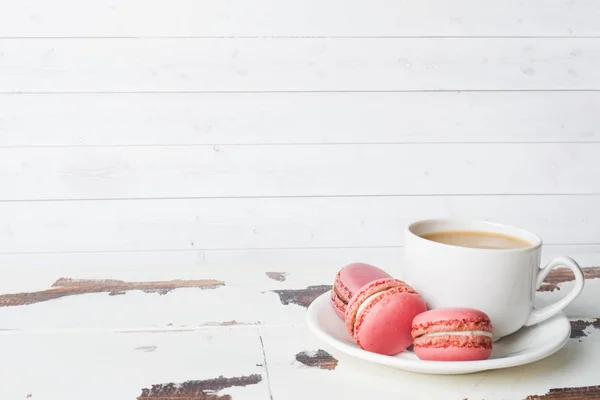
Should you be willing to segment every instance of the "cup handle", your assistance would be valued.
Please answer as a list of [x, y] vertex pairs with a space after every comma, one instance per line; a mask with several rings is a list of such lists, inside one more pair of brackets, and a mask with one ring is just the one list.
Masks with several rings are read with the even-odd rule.
[[530, 326], [541, 322], [553, 316], [562, 310], [580, 294], [584, 287], [584, 275], [582, 270], [578, 264], [572, 259], [568, 257], [557, 257], [551, 261], [543, 268], [539, 270], [536, 289], [538, 288], [553, 268], [560, 266], [564, 266], [570, 269], [573, 273], [575, 277], [575, 287], [563, 298], [552, 304], [542, 308], [534, 308], [529, 318], [525, 324], [525, 326]]

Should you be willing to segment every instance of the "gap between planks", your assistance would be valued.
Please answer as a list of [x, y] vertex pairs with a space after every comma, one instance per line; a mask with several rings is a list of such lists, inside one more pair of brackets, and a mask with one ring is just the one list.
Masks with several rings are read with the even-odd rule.
[[[84, 334], [109, 333], [122, 334], [153, 333], [161, 334], [164, 333], [173, 333], [205, 331], [219, 331], [235, 329], [262, 328], [296, 328], [300, 329], [305, 324], [289, 323], [274, 324], [272, 323], [242, 323], [229, 324], [236, 321], [225, 321], [219, 323], [203, 325], [204, 326], [186, 327], [170, 326], [160, 327], [140, 327], [118, 328], [76, 328], [54, 329], [0, 329], [0, 336], [19, 335], [27, 336], [46, 335], [67, 334], [71, 335]], [[589, 317], [583, 317], [579, 318], [575, 317], [575, 319], [589, 319]]]
[[262, 334], [259, 327], [257, 325], [256, 330], [260, 341], [262, 356], [263, 354], [263, 360], [265, 371], [268, 390], [270, 400], [273, 400], [272, 389], [271, 384], [271, 380], [268, 367], [268, 363], [263, 339]]
[[349, 35], [236, 35], [193, 35], [181, 36], [165, 35], [161, 36], [145, 35], [133, 35], [129, 36], [0, 36], [0, 40], [111, 40], [115, 39], [124, 40], [168, 40], [191, 39], [225, 39], [248, 40], [264, 39], [267, 40], [302, 40], [325, 39], [348, 39], [352, 40], [361, 39], [437, 39], [551, 39], [599, 39], [600, 35], [586, 35], [582, 36], [568, 35], [541, 36], [535, 35], [517, 35], [513, 36], [503, 35], [481, 35], [475, 36], [453, 35], [420, 35], [416, 36], [406, 35], [387, 35], [371, 36]]
[[[164, 252], [168, 253], [175, 252], [191, 253], [198, 252], [226, 252], [231, 251], [250, 252], [273, 251], [303, 251], [326, 250], [342, 250], [397, 249], [403, 249], [404, 246], [383, 245], [379, 246], [375, 245], [373, 246], [334, 246], [312, 247], [275, 247], [271, 248], [267, 247], [237, 248], [205, 248], [179, 249], [154, 249], [148, 250], [144, 249], [122, 250], [107, 250], [99, 251], [95, 250], [69, 251], [61, 251], [53, 252], [49, 251], [43, 252], [9, 252], [11, 253], [0, 252], [0, 256], [54, 255], [83, 254], [101, 254], [105, 253], [109, 254], [130, 253], [157, 253]], [[557, 247], [600, 246], [600, 243], [544, 243], [544, 249], [550, 246]]]
[[135, 148], [158, 147], [172, 148], [183, 147], [224, 147], [261, 147], [306, 146], [369, 146], [392, 145], [474, 145], [482, 144], [489, 145], [509, 145], [528, 144], [526, 145], [538, 144], [542, 145], [549, 144], [595, 144], [600, 143], [600, 140], [582, 141], [527, 141], [522, 141], [420, 141], [390, 141], [368, 142], [275, 142], [253, 143], [178, 143], [152, 144], [102, 144], [80, 145], [0, 145], [0, 149], [35, 149], [39, 148], [46, 149], [79, 148]]
[[391, 198], [414, 197], [536, 197], [540, 197], [544, 196], [549, 197], [596, 196], [600, 196], [600, 193], [588, 193], [574, 192], [572, 193], [492, 193], [474, 194], [468, 193], [446, 194], [431, 193], [419, 194], [410, 193], [406, 194], [327, 194], [320, 195], [318, 194], [304, 195], [263, 195], [217, 196], [191, 196], [169, 197], [117, 197], [95, 198], [53, 198], [31, 199], [0, 199], [0, 203], [22, 203], [45, 202], [91, 202], [114, 201], [151, 201], [174, 200], [214, 200], [237, 199], [315, 199], [358, 198]]
[[347, 94], [354, 93], [458, 93], [511, 93], [534, 92], [538, 93], [557, 92], [600, 92], [600, 89], [590, 88], [554, 88], [542, 89], [537, 89], [367, 89], [324, 89], [302, 90], [289, 90], [285, 89], [277, 90], [150, 90], [128, 91], [38, 91], [24, 91], [20, 90], [6, 91], [0, 91], [0, 95], [93, 95], [103, 95], [126, 94], [136, 95], [151, 94], [274, 94], [287, 93], [294, 94], [313, 93], [317, 94], [322, 93], [343, 93]]

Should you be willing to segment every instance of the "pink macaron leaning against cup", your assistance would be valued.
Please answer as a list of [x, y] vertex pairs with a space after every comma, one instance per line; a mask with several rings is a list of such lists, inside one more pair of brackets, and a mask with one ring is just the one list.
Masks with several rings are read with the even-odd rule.
[[371, 265], [363, 263], [352, 263], [344, 267], [337, 273], [331, 294], [331, 304], [333, 309], [340, 318], [344, 319], [347, 305], [355, 292], [368, 283], [378, 279], [387, 278], [391, 276], [384, 271]]
[[387, 355], [392, 355], [402, 352], [412, 344], [411, 327], [415, 316], [426, 311], [426, 305], [421, 296], [411, 287], [403, 281], [392, 278], [386, 278], [374, 281], [362, 287], [354, 296], [348, 305], [345, 318], [346, 328], [355, 341], [362, 349], [372, 352]]
[[421, 360], [440, 361], [467, 361], [484, 360], [490, 357], [492, 350], [492, 325], [488, 316], [481, 311], [469, 308], [438, 308], [418, 315], [414, 318], [412, 326], [412, 335], [414, 339], [414, 352]]

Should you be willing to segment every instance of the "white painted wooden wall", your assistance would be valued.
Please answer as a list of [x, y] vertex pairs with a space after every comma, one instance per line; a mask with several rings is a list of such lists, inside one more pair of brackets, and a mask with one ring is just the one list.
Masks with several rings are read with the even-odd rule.
[[285, 249], [402, 247], [402, 228], [410, 219], [447, 215], [488, 218], [523, 226], [541, 234], [549, 245], [600, 245], [600, 157], [600, 43], [600, 3], [593, 1], [506, 1], [490, 4], [473, 0], [281, 1], [196, 0], [0, 1], [0, 252], [11, 254], [106, 252], [243, 252], [250, 249], [284, 258]]
[[[138, 281], [214, 278], [228, 282], [224, 290], [181, 289], [163, 296], [134, 292], [112, 298], [103, 293], [51, 301], [32, 306], [0, 308], [0, 328], [22, 332], [0, 346], [31, 346], [29, 332], [93, 332], [197, 326], [231, 320], [285, 326], [302, 324], [302, 310], [290, 320], [277, 298], [260, 294], [272, 289], [328, 283], [337, 268], [359, 259], [400, 273], [404, 225], [416, 218], [446, 216], [482, 218], [518, 225], [540, 234], [546, 242], [545, 257], [568, 253], [587, 266], [600, 262], [600, 2], [593, 0], [510, 0], [487, 2], [475, 0], [95, 0], [0, 0], [0, 293], [17, 293], [48, 289], [60, 277]], [[255, 327], [234, 329], [217, 340], [225, 343], [232, 334], [241, 350], [255, 335]], [[195, 366], [198, 377], [237, 373], [236, 368], [222, 361], [221, 369]], [[148, 375], [141, 380], [149, 383], [192, 378], [175, 367], [171, 377]], [[287, 271], [291, 279], [278, 283], [264, 276], [265, 271]], [[2, 398], [22, 398], [26, 392], [26, 381]], [[72, 341], [67, 337], [49, 335], [47, 347]], [[264, 358], [259, 349], [247, 358], [251, 369]], [[52, 399], [54, 385], [46, 381], [37, 385]], [[285, 342], [285, 335], [264, 328], [277, 344]], [[215, 301], [216, 292], [223, 307], [202, 307]], [[95, 380], [81, 375], [81, 389]], [[139, 347], [154, 340], [138, 336]], [[261, 384], [255, 396], [262, 399], [266, 389]], [[71, 358], [76, 362], [80, 349], [75, 345]], [[137, 382], [130, 389], [133, 397], [141, 387]]]

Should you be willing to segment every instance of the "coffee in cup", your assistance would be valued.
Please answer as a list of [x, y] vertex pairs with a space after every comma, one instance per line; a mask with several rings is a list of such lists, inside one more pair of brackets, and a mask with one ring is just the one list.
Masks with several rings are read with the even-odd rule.
[[421, 237], [435, 242], [462, 247], [490, 249], [502, 249], [523, 248], [530, 247], [531, 243], [516, 237], [493, 232], [479, 231], [456, 230], [454, 231], [441, 231], [431, 232], [420, 235]]

